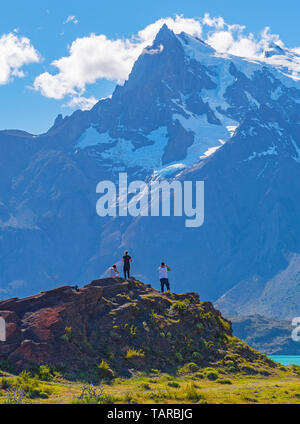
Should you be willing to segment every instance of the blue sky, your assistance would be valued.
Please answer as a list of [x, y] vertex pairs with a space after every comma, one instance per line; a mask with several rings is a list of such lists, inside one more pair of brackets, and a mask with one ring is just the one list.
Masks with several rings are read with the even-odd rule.
[[[261, 40], [261, 33], [267, 25], [271, 28], [268, 34], [278, 34], [286, 47], [293, 48], [300, 46], [299, 33], [300, 2], [295, 0], [287, 0], [281, 3], [267, 0], [253, 0], [247, 3], [235, 0], [211, 0], [207, 1], [193, 0], [158, 0], [148, 1], [138, 0], [112, 0], [108, 2], [100, 0], [60, 1], [13, 0], [1, 6], [0, 21], [0, 100], [0, 129], [19, 128], [36, 134], [46, 131], [59, 113], [66, 115], [80, 107], [89, 107], [95, 101], [112, 93], [117, 80], [121, 83], [126, 77], [136, 55], [151, 36], [156, 26], [138, 36], [138, 32], [162, 18], [170, 17], [174, 19], [176, 15], [183, 15], [182, 19], [193, 19], [194, 21], [177, 21], [178, 25], [197, 33], [196, 19], [203, 19], [205, 13], [209, 13], [210, 19], [221, 16], [228, 25], [238, 24], [246, 26], [241, 36], [241, 29], [234, 29], [236, 37], [245, 37], [243, 47], [249, 49], [254, 48], [248, 38], [250, 33], [254, 34], [256, 46]], [[50, 64], [55, 60], [59, 60], [67, 56], [67, 61], [59, 61], [59, 68]], [[220, 31], [216, 23], [209, 30]], [[68, 49], [77, 40], [73, 47], [73, 55]], [[241, 44], [229, 48], [240, 49]], [[215, 37], [214, 42], [221, 43]]]

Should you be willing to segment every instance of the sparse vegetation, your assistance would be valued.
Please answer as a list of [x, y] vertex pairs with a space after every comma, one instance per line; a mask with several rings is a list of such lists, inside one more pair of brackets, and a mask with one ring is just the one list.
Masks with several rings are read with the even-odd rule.
[[[4, 403], [12, 403], [19, 404], [28, 403], [28, 399], [47, 399], [52, 392], [50, 387], [45, 385], [42, 381], [38, 379], [38, 376], [32, 376], [31, 372], [24, 371], [18, 376], [13, 378], [9, 377], [5, 377], [1, 378], [0, 382], [0, 386], [3, 392], [4, 398]], [[1, 389], [0, 391], [0, 397], [1, 395]]]
[[51, 368], [47, 365], [41, 365], [39, 368], [38, 377], [40, 380], [45, 381], [53, 381], [54, 377], [54, 375], [51, 371]]
[[204, 399], [204, 396], [201, 394], [199, 392], [196, 388], [195, 384], [193, 383], [192, 383], [187, 386], [185, 394], [185, 399], [186, 399], [193, 402], [197, 402], [201, 399]]
[[145, 355], [145, 353], [141, 350], [130, 349], [128, 350], [127, 351], [125, 357], [127, 359], [139, 358], [143, 358]]
[[218, 379], [219, 377], [218, 373], [215, 371], [208, 371], [206, 374], [206, 378], [209, 380], [214, 381]]
[[106, 378], [110, 379], [114, 377], [114, 374], [109, 365], [105, 360], [102, 360], [102, 361], [98, 367], [100, 376], [102, 378]]
[[112, 404], [116, 401], [115, 400], [111, 395], [106, 395], [104, 392], [103, 386], [95, 387], [94, 385], [90, 384], [91, 385], [85, 384], [82, 388], [81, 394], [71, 403], [78, 404]]
[[[72, 403], [99, 404], [126, 403], [130, 404], [139, 403], [165, 403], [169, 404], [180, 403], [275, 403], [287, 404], [291, 403], [300, 404], [299, 387], [299, 376], [294, 373], [294, 366], [289, 366], [284, 370], [277, 370], [271, 375], [267, 377], [260, 375], [248, 375], [238, 371], [234, 374], [229, 374], [226, 368], [208, 368], [189, 374], [182, 374], [178, 376], [173, 376], [152, 370], [151, 374], [141, 373], [131, 378], [116, 378], [110, 383], [104, 381], [101, 386], [94, 386], [90, 384], [83, 385], [79, 382], [71, 382], [60, 378], [59, 381], [44, 382], [32, 377], [31, 373], [26, 373], [16, 376], [6, 373], [0, 380], [0, 403]], [[30, 389], [38, 389], [40, 393], [46, 393], [48, 397], [30, 397]], [[215, 380], [209, 380], [206, 376], [214, 371], [218, 373], [219, 378]]]
[[178, 374], [184, 374], [191, 373], [195, 372], [199, 370], [199, 366], [192, 362], [187, 364], [186, 364], [178, 370]]
[[180, 352], [176, 352], [174, 355], [174, 359], [175, 357], [176, 362], [181, 363], [183, 361], [183, 357], [181, 353]]
[[204, 359], [203, 355], [201, 353], [197, 352], [193, 352], [193, 353], [192, 355], [194, 359], [200, 362]]
[[188, 308], [188, 302], [186, 301], [175, 301], [174, 303], [173, 301], [172, 309], [177, 312], [182, 313], [182, 312], [187, 310]]
[[63, 336], [62, 337], [63, 340], [69, 343], [72, 341], [72, 328], [70, 327], [66, 327], [65, 330], [65, 332]]
[[180, 384], [176, 382], [169, 382], [168, 385], [169, 387], [176, 388], [180, 388]]
[[132, 325], [130, 328], [130, 333], [132, 336], [136, 336], [137, 327], [136, 329], [136, 327]]

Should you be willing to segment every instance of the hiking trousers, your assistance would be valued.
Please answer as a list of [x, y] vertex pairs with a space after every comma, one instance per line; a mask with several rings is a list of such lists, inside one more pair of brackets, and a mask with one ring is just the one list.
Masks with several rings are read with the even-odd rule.
[[170, 291], [170, 287], [169, 280], [165, 278], [161, 279], [160, 278], [161, 286], [161, 291], [163, 294], [165, 290], [164, 289], [165, 285], [166, 286], [167, 291]]
[[124, 269], [124, 278], [126, 281], [127, 277], [129, 280], [130, 276], [130, 266], [126, 265], [128, 266], [125, 265], [123, 271]]

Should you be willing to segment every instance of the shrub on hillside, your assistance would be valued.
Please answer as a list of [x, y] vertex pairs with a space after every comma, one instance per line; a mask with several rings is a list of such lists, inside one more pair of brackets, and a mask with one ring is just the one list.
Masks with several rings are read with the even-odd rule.
[[193, 373], [198, 371], [199, 370], [199, 366], [196, 364], [192, 362], [187, 364], [186, 364], [178, 370], [178, 373], [181, 374]]
[[116, 400], [113, 396], [105, 394], [102, 386], [97, 387], [92, 384], [87, 384], [82, 387], [82, 391], [79, 397], [75, 399], [72, 403], [75, 404], [114, 404]]
[[185, 390], [185, 399], [194, 402], [198, 402], [199, 400], [203, 400], [205, 399], [203, 395], [197, 390], [195, 384], [191, 383], [193, 384], [188, 385], [186, 389]]
[[98, 367], [99, 373], [102, 378], [108, 378], [110, 379], [114, 377], [114, 374], [112, 370], [111, 370], [109, 365], [106, 361], [102, 360], [102, 361]]
[[127, 353], [126, 351], [125, 359], [144, 358], [145, 354], [142, 350], [128, 349]]

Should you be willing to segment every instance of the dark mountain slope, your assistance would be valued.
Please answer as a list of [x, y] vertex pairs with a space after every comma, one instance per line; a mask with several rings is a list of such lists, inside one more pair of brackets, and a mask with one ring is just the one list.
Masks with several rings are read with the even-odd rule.
[[230, 315], [225, 317], [232, 322], [234, 334], [255, 349], [259, 350], [259, 351], [268, 355], [300, 355], [300, 343], [293, 341], [291, 336], [294, 328], [290, 321], [285, 321], [272, 318], [270, 319], [257, 315], [248, 316], [248, 317]]

